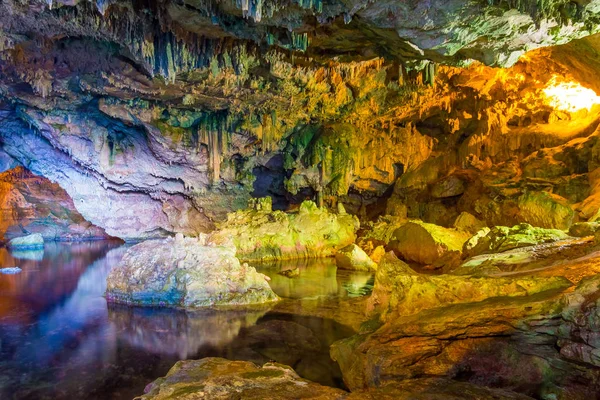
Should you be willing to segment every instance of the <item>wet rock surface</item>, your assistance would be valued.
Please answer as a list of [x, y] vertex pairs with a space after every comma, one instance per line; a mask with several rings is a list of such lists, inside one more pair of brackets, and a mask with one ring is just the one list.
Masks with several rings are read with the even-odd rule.
[[179, 236], [174, 239], [154, 240], [141, 243], [130, 248], [119, 265], [112, 270], [108, 278], [107, 297], [109, 301], [134, 305], [183, 307], [188, 308], [222, 305], [247, 305], [267, 303], [279, 300], [268, 284], [265, 276], [246, 264], [241, 264], [235, 255], [236, 251], [235, 247], [206, 246], [204, 240]]
[[367, 271], [375, 270], [378, 266], [359, 246], [352, 244], [341, 249], [335, 254], [336, 264], [338, 268], [350, 270]]
[[68, 194], [58, 185], [41, 176], [37, 176], [22, 167], [16, 167], [0, 174], [0, 238], [9, 241], [15, 238], [33, 235], [42, 237], [41, 246], [43, 246], [43, 240], [52, 241], [110, 239], [104, 230], [88, 222], [77, 210]]
[[403, 225], [393, 233], [391, 247], [402, 256], [405, 260], [416, 262], [420, 264], [433, 264], [442, 260], [451, 258], [455, 256], [459, 258], [462, 251], [463, 245], [470, 235], [464, 232], [445, 228], [432, 224], [424, 223], [420, 221], [412, 221]]
[[209, 240], [213, 243], [233, 243], [237, 249], [237, 256], [242, 260], [260, 260], [264, 261], [303, 258], [315, 258], [332, 256], [340, 249], [354, 242], [359, 224], [357, 217], [347, 214], [334, 214], [326, 209], [317, 207], [313, 201], [304, 201], [296, 213], [286, 213], [279, 211], [249, 209], [236, 212], [228, 215], [228, 220], [217, 226], [217, 230], [210, 235]]
[[12, 239], [8, 242], [8, 247], [13, 250], [29, 250], [42, 249], [44, 246], [44, 239], [41, 234], [31, 234], [31, 235], [16, 237]]

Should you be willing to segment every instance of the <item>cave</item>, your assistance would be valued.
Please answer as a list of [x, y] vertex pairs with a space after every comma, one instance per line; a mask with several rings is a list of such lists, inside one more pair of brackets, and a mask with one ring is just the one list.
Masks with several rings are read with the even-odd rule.
[[0, 0], [0, 399], [143, 399], [314, 399], [587, 400], [600, 398], [600, 0], [343, 1], [335, 0]]

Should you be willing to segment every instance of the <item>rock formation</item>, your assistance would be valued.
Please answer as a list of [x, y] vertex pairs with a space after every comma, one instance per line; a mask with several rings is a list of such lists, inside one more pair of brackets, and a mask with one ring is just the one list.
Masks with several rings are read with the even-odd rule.
[[103, 230], [86, 221], [76, 209], [71, 198], [58, 184], [51, 182], [47, 179], [33, 174], [20, 166], [0, 174], [0, 239], [8, 240], [29, 235], [41, 235], [43, 247], [43, 239], [48, 241], [57, 240], [83, 240], [106, 239], [110, 237]]
[[[516, 2], [483, 1], [384, 5], [362, 1], [300, 4], [284, 1], [228, 5], [203, 2], [151, 1], [143, 4], [128, 1], [25, 3], [9, 0], [1, 4], [0, 52], [3, 62], [0, 71], [0, 165], [4, 170], [20, 165], [63, 186], [84, 219], [123, 239], [159, 237], [178, 232], [191, 235], [212, 230], [228, 213], [245, 207], [250, 197], [272, 196], [277, 209], [294, 208], [308, 197], [331, 207], [340, 202], [364, 221], [386, 212], [448, 227], [465, 211], [489, 225], [512, 225], [523, 222], [547, 228], [567, 229], [572, 222], [593, 218], [600, 206], [596, 198], [595, 149], [598, 112], [597, 101], [583, 90], [597, 89], [598, 7], [595, 0], [583, 3], [551, 0]], [[563, 105], [563, 90], [573, 90], [586, 100], [582, 106]]]
[[205, 246], [204, 241], [193, 238], [181, 238], [145, 241], [130, 248], [119, 265], [112, 270], [108, 278], [107, 299], [113, 302], [148, 306], [152, 305], [191, 308], [220, 305], [249, 305], [277, 301], [278, 298], [268, 285], [265, 276], [246, 264], [241, 264], [235, 256], [236, 251], [235, 247]]
[[[335, 256], [340, 271], [278, 265], [271, 284], [288, 298], [278, 311], [330, 317], [357, 330], [357, 335], [336, 342], [330, 352], [341, 367], [348, 392], [301, 380], [289, 367], [208, 359], [178, 364], [165, 379], [156, 381], [145, 398], [206, 397], [222, 398], [255, 397], [359, 398], [592, 399], [600, 393], [600, 367], [597, 312], [600, 231], [600, 0], [341, 1], [337, 0], [144, 0], [5, 0], [0, 3], [0, 238], [16, 247], [51, 241], [116, 237], [127, 240], [152, 239], [131, 247], [109, 279], [107, 299], [131, 305], [160, 305], [189, 308], [218, 305], [248, 305], [278, 300], [264, 276], [245, 263]], [[44, 257], [41, 251], [5, 256], [12, 263]], [[312, 287], [313, 300], [300, 301], [297, 288]], [[293, 324], [271, 327], [288, 336]], [[307, 333], [304, 348], [317, 348]], [[338, 275], [353, 274], [343, 285]]]
[[227, 216], [227, 220], [217, 226], [217, 230], [210, 234], [209, 241], [216, 244], [231, 243], [237, 248], [237, 256], [242, 260], [282, 260], [300, 258], [315, 258], [332, 256], [340, 249], [354, 242], [356, 238], [355, 233], [359, 226], [358, 218], [348, 214], [334, 214], [323, 208], [318, 208], [313, 201], [304, 201], [296, 213], [287, 213], [279, 211], [271, 211], [270, 207], [261, 207], [245, 210], [240, 210]]

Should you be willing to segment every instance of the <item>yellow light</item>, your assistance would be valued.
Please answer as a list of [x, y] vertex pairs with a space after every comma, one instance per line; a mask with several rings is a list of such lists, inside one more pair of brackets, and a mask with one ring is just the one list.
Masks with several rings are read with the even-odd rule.
[[584, 87], [578, 83], [574, 82], [558, 82], [557, 78], [555, 75], [548, 83], [543, 91], [547, 99], [550, 106], [558, 110], [570, 112], [575, 112], [584, 108], [590, 110], [593, 105], [600, 104], [600, 97], [591, 89]]

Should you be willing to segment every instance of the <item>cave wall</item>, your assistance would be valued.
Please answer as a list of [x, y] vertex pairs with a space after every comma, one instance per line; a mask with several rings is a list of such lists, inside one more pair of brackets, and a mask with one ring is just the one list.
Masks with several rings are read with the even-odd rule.
[[[342, 201], [348, 210], [366, 220], [389, 212], [450, 226], [459, 212], [468, 211], [489, 224], [510, 224], [524, 220], [544, 227], [595, 217], [599, 202], [596, 198], [596, 133], [599, 107], [576, 112], [562, 111], [551, 105], [543, 91], [551, 80], [574, 81], [599, 90], [598, 36], [593, 36], [600, 8], [595, 0], [582, 5], [550, 0], [541, 8], [522, 1], [517, 6], [504, 2], [384, 3], [311, 3], [310, 8], [294, 2], [220, 3], [195, 1], [125, 2], [5, 2], [0, 5], [0, 164], [2, 171], [20, 165], [61, 185], [72, 198], [79, 213], [112, 235], [130, 239], [168, 235], [173, 232], [192, 234], [210, 230], [231, 211], [244, 207], [252, 195], [271, 195], [279, 209], [293, 208], [308, 196], [330, 207]], [[586, 36], [565, 45], [543, 48]]]

